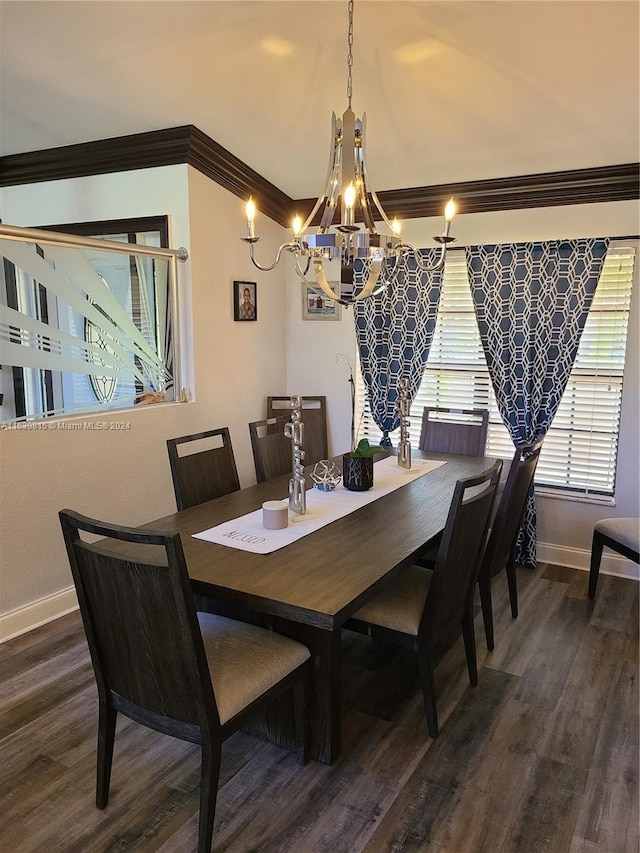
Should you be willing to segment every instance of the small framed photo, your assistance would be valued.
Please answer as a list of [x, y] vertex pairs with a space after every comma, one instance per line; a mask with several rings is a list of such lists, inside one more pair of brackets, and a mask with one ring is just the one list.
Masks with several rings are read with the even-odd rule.
[[253, 321], [257, 320], [257, 286], [256, 282], [237, 281], [233, 281], [233, 288], [234, 321]]
[[[340, 320], [341, 304], [333, 299], [327, 298], [323, 293], [315, 291], [314, 289], [303, 283], [302, 288], [302, 316], [303, 320]], [[329, 285], [334, 291], [339, 292], [340, 288], [340, 284], [335, 282], [330, 282]]]

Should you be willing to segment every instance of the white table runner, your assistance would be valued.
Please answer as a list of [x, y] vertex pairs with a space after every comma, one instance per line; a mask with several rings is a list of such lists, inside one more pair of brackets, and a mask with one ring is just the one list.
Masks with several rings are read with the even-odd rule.
[[[325, 492], [313, 488], [306, 492], [307, 511], [304, 516], [289, 512], [289, 526], [281, 530], [267, 530], [262, 525], [262, 508], [199, 533], [193, 534], [194, 538], [260, 554], [271, 553], [307, 535], [426, 474], [447, 463], [440, 461], [418, 459], [412, 461], [412, 468], [408, 470], [399, 468], [395, 457], [389, 457], [375, 464], [374, 471], [374, 485], [369, 491], [353, 492], [345, 489], [342, 483], [333, 491]], [[281, 502], [288, 506], [288, 497]]]

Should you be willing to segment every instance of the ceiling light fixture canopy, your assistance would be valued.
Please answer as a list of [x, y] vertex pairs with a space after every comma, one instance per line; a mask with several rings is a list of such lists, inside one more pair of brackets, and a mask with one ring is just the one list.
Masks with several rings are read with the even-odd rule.
[[[403, 254], [411, 252], [420, 270], [433, 272], [443, 266], [448, 245], [455, 240], [449, 232], [456, 210], [453, 198], [445, 205], [443, 233], [433, 239], [442, 246], [437, 261], [429, 266], [415, 248], [401, 239], [399, 222], [388, 218], [374, 190], [370, 187], [364, 157], [366, 113], [360, 120], [352, 111], [353, 21], [354, 0], [349, 0], [347, 108], [341, 119], [332, 114], [332, 145], [327, 176], [323, 190], [305, 221], [297, 215], [293, 222], [293, 239], [280, 245], [273, 264], [264, 267], [255, 259], [254, 246], [262, 238], [255, 235], [256, 205], [251, 197], [246, 206], [247, 236], [240, 239], [248, 243], [253, 264], [262, 271], [271, 271], [279, 262], [285, 251], [295, 255], [295, 270], [308, 286], [327, 297], [347, 305], [367, 298], [382, 291], [396, 276]], [[366, 282], [354, 293], [354, 264], [357, 259], [370, 262]], [[331, 288], [325, 263], [339, 260], [341, 269], [339, 289]], [[389, 233], [378, 233], [374, 208], [387, 228]], [[320, 221], [315, 234], [306, 232], [320, 211]], [[340, 210], [340, 223], [333, 227], [336, 210]], [[308, 278], [311, 269], [314, 277]]]

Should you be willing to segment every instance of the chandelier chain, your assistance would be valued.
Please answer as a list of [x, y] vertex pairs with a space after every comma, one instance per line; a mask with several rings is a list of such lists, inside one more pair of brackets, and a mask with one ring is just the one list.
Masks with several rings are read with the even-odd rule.
[[351, 109], [352, 97], [352, 77], [353, 57], [352, 53], [353, 43], [353, 22], [354, 0], [349, 0], [348, 9], [348, 52], [347, 63], [348, 69], [347, 92], [348, 107]]

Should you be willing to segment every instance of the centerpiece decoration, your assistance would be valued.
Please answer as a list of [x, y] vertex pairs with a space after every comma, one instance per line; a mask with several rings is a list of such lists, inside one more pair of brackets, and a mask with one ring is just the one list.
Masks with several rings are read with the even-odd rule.
[[410, 422], [409, 418], [410, 414], [410, 406], [409, 383], [407, 377], [401, 377], [399, 385], [399, 393], [396, 407], [401, 417], [400, 428], [400, 440], [398, 446], [397, 462], [398, 466], [407, 470], [411, 469], [411, 445], [409, 433]]
[[334, 491], [341, 479], [342, 475], [339, 469], [334, 463], [329, 460], [321, 460], [316, 463], [310, 477], [313, 481], [317, 490], [324, 491]]
[[300, 515], [306, 514], [306, 482], [304, 474], [304, 460], [305, 456], [304, 445], [304, 425], [301, 418], [303, 402], [299, 395], [291, 395], [290, 399], [291, 415], [291, 422], [285, 424], [284, 435], [292, 440], [292, 477], [289, 482], [289, 510], [293, 513]]
[[375, 445], [371, 445], [367, 439], [363, 437], [352, 452], [344, 454], [342, 459], [343, 471], [343, 483], [345, 488], [352, 491], [365, 491], [373, 486], [373, 470], [374, 462], [373, 458], [377, 453], [385, 452], [385, 448]]

